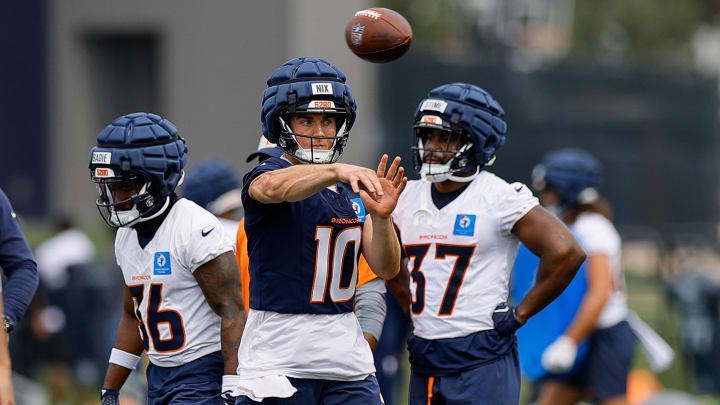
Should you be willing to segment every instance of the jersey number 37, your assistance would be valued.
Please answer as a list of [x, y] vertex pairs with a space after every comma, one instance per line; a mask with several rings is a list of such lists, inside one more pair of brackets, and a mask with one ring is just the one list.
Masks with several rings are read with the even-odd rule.
[[[435, 260], [446, 260], [448, 256], [456, 258], [455, 263], [447, 283], [438, 312], [438, 316], [451, 316], [466, 272], [475, 249], [475, 245], [457, 245], [443, 244], [437, 243], [435, 251]], [[415, 287], [415, 295], [411, 307], [412, 312], [417, 315], [423, 311], [425, 306], [425, 292], [426, 282], [425, 277], [421, 269], [422, 264], [432, 244], [418, 244], [416, 245], [405, 245], [405, 249], [408, 255], [412, 260], [412, 266], [410, 274]]]

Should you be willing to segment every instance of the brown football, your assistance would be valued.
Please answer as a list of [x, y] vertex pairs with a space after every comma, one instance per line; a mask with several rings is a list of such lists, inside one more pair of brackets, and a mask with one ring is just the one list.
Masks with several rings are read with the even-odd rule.
[[345, 32], [346, 43], [352, 52], [362, 59], [376, 63], [384, 63], [397, 59], [407, 51], [411, 43], [412, 37], [412, 30], [410, 25], [404, 17], [391, 9], [383, 8], [370, 8], [356, 12], [347, 25]]

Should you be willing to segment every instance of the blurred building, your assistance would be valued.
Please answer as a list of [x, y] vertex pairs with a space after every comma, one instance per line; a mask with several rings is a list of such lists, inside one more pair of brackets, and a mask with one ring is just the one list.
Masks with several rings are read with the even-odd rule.
[[359, 114], [344, 160], [372, 164], [377, 158], [378, 79], [376, 67], [355, 57], [345, 46], [344, 28], [355, 11], [370, 6], [367, 0], [336, 1], [328, 0], [309, 2], [294, 0], [252, 2], [175, 0], [143, 1], [47, 0], [4, 5], [4, 14], [9, 23], [0, 29], [5, 55], [0, 72], [0, 88], [5, 89], [0, 106], [2, 141], [0, 180], [22, 214], [42, 215], [48, 212], [48, 201], [52, 201], [52, 208], [86, 220], [95, 215], [93, 203], [95, 190], [89, 181], [88, 154], [98, 132], [115, 117], [135, 111], [153, 111], [174, 122], [189, 145], [191, 162], [215, 156], [232, 162], [240, 173], [250, 168], [243, 158], [255, 148], [260, 131], [259, 110], [266, 79], [273, 70], [292, 57], [308, 55], [326, 58], [346, 72], [359, 104]]

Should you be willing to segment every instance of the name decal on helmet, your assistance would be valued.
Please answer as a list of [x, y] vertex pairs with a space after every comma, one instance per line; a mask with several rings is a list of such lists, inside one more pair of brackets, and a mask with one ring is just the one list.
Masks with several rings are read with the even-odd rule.
[[308, 108], [313, 109], [326, 109], [335, 108], [335, 105], [333, 101], [325, 100], [314, 100], [309, 103]]
[[368, 17], [374, 19], [378, 19], [382, 14], [373, 10], [365, 9], [367, 10], [362, 10], [355, 13], [355, 16], [361, 16]]
[[442, 113], [444, 113], [448, 103], [442, 100], [434, 99], [429, 99], [424, 101], [420, 108], [420, 111], [424, 111], [429, 110], [436, 111]]
[[110, 164], [112, 152], [93, 152], [92, 159], [92, 164]]
[[333, 90], [332, 83], [326, 82], [322, 83], [312, 83], [312, 91], [313, 95], [331, 95], [333, 94]]
[[108, 168], [96, 168], [95, 171], [95, 177], [98, 178], [108, 178], [115, 177], [114, 172], [112, 169]]

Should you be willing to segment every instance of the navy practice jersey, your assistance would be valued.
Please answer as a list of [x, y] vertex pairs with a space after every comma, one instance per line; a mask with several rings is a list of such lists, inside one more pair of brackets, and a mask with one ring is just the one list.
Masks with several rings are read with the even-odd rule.
[[252, 181], [263, 173], [292, 166], [290, 162], [281, 158], [271, 157], [244, 176], [242, 196], [245, 209], [245, 228], [248, 239], [248, 250], [250, 261], [250, 305], [252, 309], [283, 313], [308, 314], [335, 314], [352, 312], [358, 271], [357, 266], [361, 243], [365, 211], [359, 196], [351, 190], [349, 185], [339, 182], [335, 191], [326, 189], [301, 201], [270, 204], [261, 203], [249, 197], [249, 187]]

